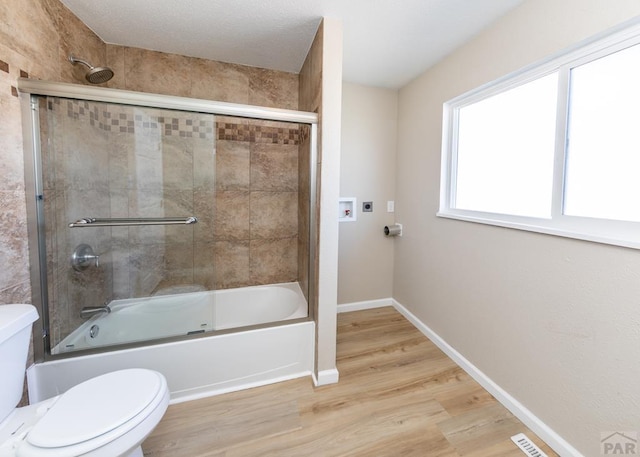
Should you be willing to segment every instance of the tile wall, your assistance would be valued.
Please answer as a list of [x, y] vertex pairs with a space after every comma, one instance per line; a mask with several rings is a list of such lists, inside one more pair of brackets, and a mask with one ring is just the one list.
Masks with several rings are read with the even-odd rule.
[[216, 222], [214, 226], [215, 248], [215, 288], [224, 288], [297, 281], [299, 276], [298, 265], [298, 150], [300, 142], [300, 127], [292, 124], [218, 117], [217, 121], [216, 162]]
[[[298, 195], [299, 173], [298, 160], [301, 129], [298, 125], [144, 108], [50, 98], [41, 109], [42, 140], [47, 231], [49, 287], [52, 345], [56, 344], [81, 324], [80, 311], [84, 306], [97, 306], [115, 299], [149, 296], [175, 286], [196, 285], [208, 290], [298, 281]], [[82, 218], [181, 217], [195, 215], [200, 222], [192, 226], [103, 227], [69, 228], [68, 223]], [[76, 271], [70, 267], [68, 259], [75, 247], [87, 243], [101, 256], [100, 267]]]
[[[71, 53], [96, 65], [110, 65], [116, 76], [108, 83], [108, 87], [291, 109], [318, 111], [321, 88], [321, 49], [315, 44], [300, 75], [120, 46], [105, 44], [58, 0], [4, 0], [0, 9], [0, 176], [0, 262], [11, 267], [0, 269], [0, 303], [31, 302], [31, 292], [29, 275], [21, 117], [20, 103], [15, 80], [21, 76], [47, 80], [85, 84], [83, 67], [69, 64], [67, 57]], [[253, 225], [262, 238], [256, 241], [249, 236], [249, 250], [254, 245], [256, 254], [295, 252], [285, 247], [285, 241], [267, 243], [269, 230], [262, 225], [258, 209], [252, 216], [249, 208], [249, 229]], [[272, 206], [286, 213], [293, 211], [285, 194], [295, 192], [289, 187], [253, 190], [258, 207]], [[228, 240], [217, 240], [220, 256], [224, 248], [236, 259], [246, 259], [247, 238], [241, 240], [227, 233]], [[308, 281], [304, 255], [309, 249], [308, 242], [298, 235], [296, 243], [297, 268], [304, 290]], [[247, 276], [247, 269], [234, 269], [227, 284], [241, 284]], [[298, 234], [302, 233], [309, 210], [304, 205], [296, 207], [299, 221]], [[249, 164], [252, 159], [258, 162], [264, 153], [257, 144], [249, 142]], [[298, 163], [303, 166], [306, 135], [301, 132], [298, 139]], [[253, 264], [254, 277], [261, 271], [268, 276], [271, 266], [256, 260]], [[247, 192], [246, 188], [226, 189], [221, 192]], [[308, 179], [302, 175], [298, 185]], [[298, 199], [303, 199], [303, 192], [298, 192]], [[294, 269], [289, 265], [285, 270], [289, 272]], [[239, 187], [242, 173], [238, 171]], [[227, 176], [227, 183], [235, 178]], [[250, 263], [248, 276], [252, 276]], [[246, 265], [243, 260], [236, 263]]]
[[[315, 208], [309, 208], [309, 174], [300, 173], [299, 178], [299, 188], [300, 188], [298, 209], [299, 213], [298, 264], [300, 275], [299, 281], [303, 291], [310, 290], [311, 296], [307, 297], [310, 316], [316, 316], [317, 297], [312, 285], [318, 285], [318, 256], [314, 259], [316, 278], [309, 278], [309, 261], [312, 242], [317, 249], [319, 245], [319, 236], [320, 206], [318, 202]], [[318, 113], [319, 118], [318, 131], [316, 182], [316, 198], [319, 203], [321, 178], [320, 180], [322, 151], [322, 93], [323, 23], [321, 23], [299, 74], [299, 110]], [[306, 170], [310, 169], [309, 156], [305, 151], [309, 151], [310, 140], [309, 131], [305, 130], [300, 143], [299, 154], [300, 168]], [[308, 235], [311, 221], [309, 217], [311, 211], [315, 212], [315, 239], [309, 239]]]
[[87, 58], [97, 61], [106, 59], [105, 44], [72, 14], [57, 0], [3, 0], [0, 10], [0, 177], [0, 264], [12, 266], [0, 269], [0, 303], [22, 303], [31, 301], [28, 257], [22, 132], [20, 103], [16, 86], [16, 79], [21, 76], [66, 82], [82, 82], [72, 73], [76, 70], [66, 61], [65, 56], [73, 49], [81, 50]]
[[114, 78], [105, 85], [109, 87], [151, 93], [156, 93], [227, 102], [298, 110], [298, 78], [297, 74], [221, 62], [116, 45], [106, 45], [106, 62], [115, 72]]

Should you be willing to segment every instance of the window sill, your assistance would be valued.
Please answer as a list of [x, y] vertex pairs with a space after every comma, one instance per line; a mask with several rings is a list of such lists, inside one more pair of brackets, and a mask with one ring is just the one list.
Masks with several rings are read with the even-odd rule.
[[[635, 249], [640, 249], [639, 231], [635, 230], [636, 235], [631, 237], [629, 232], [613, 237], [599, 233], [598, 227], [584, 227], [584, 225], [591, 225], [590, 222], [597, 221], [584, 218], [570, 218], [575, 219], [573, 223], [562, 226], [555, 226], [551, 220], [542, 220], [522, 218], [524, 220], [508, 220], [497, 218], [492, 215], [485, 213], [474, 214], [440, 211], [436, 213], [437, 217], [513, 229], [591, 242]], [[610, 221], [613, 225], [617, 225], [616, 221]], [[611, 233], [610, 227], [606, 232]], [[548, 223], [544, 225], [540, 222]]]

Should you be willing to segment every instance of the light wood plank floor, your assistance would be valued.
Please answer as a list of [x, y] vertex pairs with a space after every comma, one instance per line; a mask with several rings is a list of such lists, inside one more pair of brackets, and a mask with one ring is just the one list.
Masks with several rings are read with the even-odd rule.
[[395, 310], [391, 307], [340, 314], [338, 318], [338, 365], [340, 380], [338, 384], [314, 388], [310, 377], [170, 406], [164, 418], [142, 447], [147, 457], [247, 457], [256, 456], [299, 457], [364, 456], [369, 457], [400, 456], [459, 457], [521, 457], [525, 455], [508, 438], [522, 431], [551, 457], [557, 455]]

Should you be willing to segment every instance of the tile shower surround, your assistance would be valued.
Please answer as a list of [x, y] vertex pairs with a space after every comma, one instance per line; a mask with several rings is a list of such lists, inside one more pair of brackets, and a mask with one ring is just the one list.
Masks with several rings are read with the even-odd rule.
[[[323, 24], [319, 29], [300, 74], [288, 73], [152, 51], [106, 44], [58, 0], [3, 0], [4, 8], [0, 8], [0, 59], [3, 63], [0, 74], [0, 174], [3, 178], [0, 191], [0, 262], [13, 267], [0, 272], [0, 302], [5, 303], [32, 303], [28, 257], [21, 112], [15, 80], [20, 76], [53, 81], [86, 84], [83, 67], [69, 65], [67, 57], [72, 52], [91, 62], [105, 62], [117, 73], [106, 87], [239, 103], [316, 112], [321, 115], [322, 83]], [[299, 235], [298, 246], [300, 283], [304, 292], [309, 284], [308, 267], [309, 239]], [[305, 187], [300, 187], [298, 208], [301, 234], [308, 234], [309, 212], [308, 200], [304, 200]], [[299, 160], [308, 162], [307, 147], [301, 143]], [[162, 77], [151, 80], [148, 75], [155, 74], [153, 64], [161, 70]], [[309, 183], [309, 175], [301, 172], [300, 181]], [[315, 300], [311, 297], [310, 314], [315, 315]], [[30, 364], [34, 359], [32, 344], [28, 359]], [[318, 152], [321, 157], [322, 147], [319, 139]], [[25, 394], [21, 405], [27, 404]], [[322, 130], [322, 121], [317, 128]]]
[[[52, 343], [57, 343], [80, 323], [79, 310], [82, 306], [99, 304], [110, 299], [149, 295], [159, 288], [188, 282], [218, 289], [298, 280], [298, 161], [301, 141], [308, 145], [308, 128], [283, 123], [222, 117], [195, 119], [188, 113], [152, 109], [136, 110], [122, 106], [51, 98], [47, 104], [47, 116], [54, 126], [75, 125], [60, 138], [42, 139], [53, 144], [51, 154], [42, 154], [53, 172], [45, 177], [48, 221], [56, 221], [57, 233], [48, 232], [50, 288]], [[201, 219], [196, 226], [97, 229], [67, 229], [66, 224], [73, 218], [104, 215], [112, 217], [142, 216], [147, 217], [195, 214]], [[103, 268], [76, 272], [68, 266], [68, 254], [79, 242], [87, 242], [103, 253]], [[140, 167], [140, 158], [149, 160], [148, 138], [165, 153], [146, 164], [152, 171], [144, 182], [137, 180], [146, 170], [131, 169], [133, 163]], [[90, 144], [81, 157], [69, 157], [65, 148], [77, 149], [86, 140]], [[111, 203], [100, 203], [100, 192], [110, 192]], [[76, 142], [69, 135], [83, 135], [77, 124], [90, 130]], [[179, 156], [177, 162], [169, 162], [168, 149]], [[199, 172], [215, 168], [215, 178]], [[82, 177], [88, 165], [90, 169], [91, 181]], [[66, 153], [66, 165], [60, 161]]]

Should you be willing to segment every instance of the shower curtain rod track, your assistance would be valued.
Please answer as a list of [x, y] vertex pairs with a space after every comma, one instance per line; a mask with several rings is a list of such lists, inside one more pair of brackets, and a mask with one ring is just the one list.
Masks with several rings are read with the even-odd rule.
[[101, 87], [38, 80], [26, 78], [17, 78], [17, 85], [18, 91], [25, 94], [49, 96], [119, 104], [178, 110], [240, 117], [296, 123], [318, 124], [318, 113], [284, 109], [189, 98], [167, 95], [146, 93]]
[[192, 215], [188, 217], [177, 217], [155, 218], [83, 218], [69, 224], [69, 228], [97, 227], [118, 226], [133, 226], [156, 225], [189, 225], [197, 223], [198, 219]]

